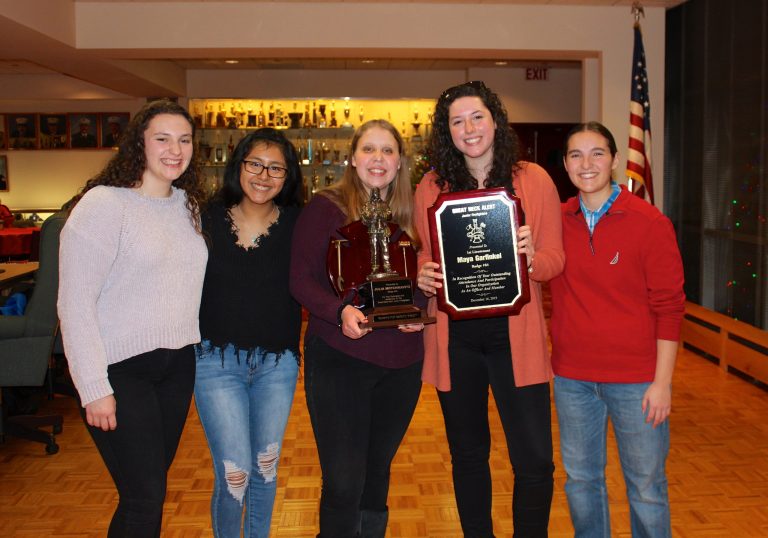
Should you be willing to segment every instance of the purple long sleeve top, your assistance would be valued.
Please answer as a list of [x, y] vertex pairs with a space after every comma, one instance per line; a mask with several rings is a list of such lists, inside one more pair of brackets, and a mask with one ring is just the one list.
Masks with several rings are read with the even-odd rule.
[[423, 341], [421, 333], [402, 333], [396, 328], [378, 328], [357, 341], [344, 336], [337, 322], [338, 311], [343, 302], [335, 293], [329, 280], [326, 267], [326, 257], [330, 239], [341, 237], [337, 230], [345, 224], [346, 216], [333, 202], [324, 196], [318, 195], [304, 208], [295, 227], [292, 245], [290, 277], [290, 287], [292, 295], [310, 312], [306, 338], [316, 336], [335, 349], [355, 358], [387, 368], [403, 368], [423, 359]]

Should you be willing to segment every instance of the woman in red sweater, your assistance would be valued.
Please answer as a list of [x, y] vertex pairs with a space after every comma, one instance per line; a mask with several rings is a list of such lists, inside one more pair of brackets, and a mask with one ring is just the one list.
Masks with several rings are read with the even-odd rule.
[[551, 282], [553, 305], [551, 324], [553, 347], [554, 388], [563, 461], [567, 475], [566, 492], [576, 536], [611, 536], [605, 475], [607, 423], [610, 417], [617, 442], [630, 505], [632, 537], [666, 538], [671, 534], [665, 463], [669, 447], [669, 416], [671, 404], [671, 383], [684, 307], [682, 262], [671, 222], [660, 211], [612, 181], [612, 173], [619, 163], [613, 135], [601, 124], [592, 122], [576, 126], [566, 138], [564, 164], [572, 182], [580, 193], [563, 204], [563, 242], [568, 262], [563, 273]]

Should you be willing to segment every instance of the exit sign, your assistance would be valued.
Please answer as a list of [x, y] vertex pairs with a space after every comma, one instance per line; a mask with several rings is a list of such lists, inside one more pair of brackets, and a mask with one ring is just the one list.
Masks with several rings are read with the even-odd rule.
[[527, 80], [540, 81], [544, 81], [548, 80], [548, 68], [544, 67], [530, 67], [526, 68], [526, 72], [525, 79]]

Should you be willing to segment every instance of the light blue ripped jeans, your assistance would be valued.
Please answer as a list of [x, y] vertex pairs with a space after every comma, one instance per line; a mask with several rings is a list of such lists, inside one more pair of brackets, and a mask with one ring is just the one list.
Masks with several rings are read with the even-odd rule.
[[233, 346], [212, 349], [209, 342], [203, 341], [197, 349], [195, 396], [196, 407], [210, 448], [214, 466], [215, 482], [211, 506], [213, 532], [216, 538], [239, 538], [244, 527], [244, 538], [268, 538], [276, 489], [277, 471], [283, 438], [292, 402], [298, 374], [297, 359], [293, 352], [287, 350], [278, 355], [258, 349], [248, 358], [246, 351], [237, 352]]

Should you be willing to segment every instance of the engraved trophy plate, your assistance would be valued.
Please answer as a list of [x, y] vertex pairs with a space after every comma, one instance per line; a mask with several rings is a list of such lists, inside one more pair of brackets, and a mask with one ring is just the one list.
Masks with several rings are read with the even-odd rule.
[[530, 301], [526, 255], [518, 253], [517, 232], [522, 220], [522, 208], [519, 198], [509, 195], [504, 188], [442, 193], [428, 213], [434, 261], [438, 262], [444, 275], [443, 287], [437, 290], [438, 308], [448, 314], [451, 319], [466, 319], [518, 314], [523, 306]]
[[430, 318], [423, 311], [412, 303], [417, 273], [416, 254], [409, 236], [395, 224], [388, 221], [391, 214], [386, 202], [381, 200], [378, 189], [373, 189], [370, 198], [361, 211], [361, 219], [338, 229], [339, 238], [331, 238], [327, 253], [327, 271], [333, 289], [341, 299], [364, 312], [368, 319], [367, 327], [393, 327], [401, 324], [434, 322], [434, 318]]

